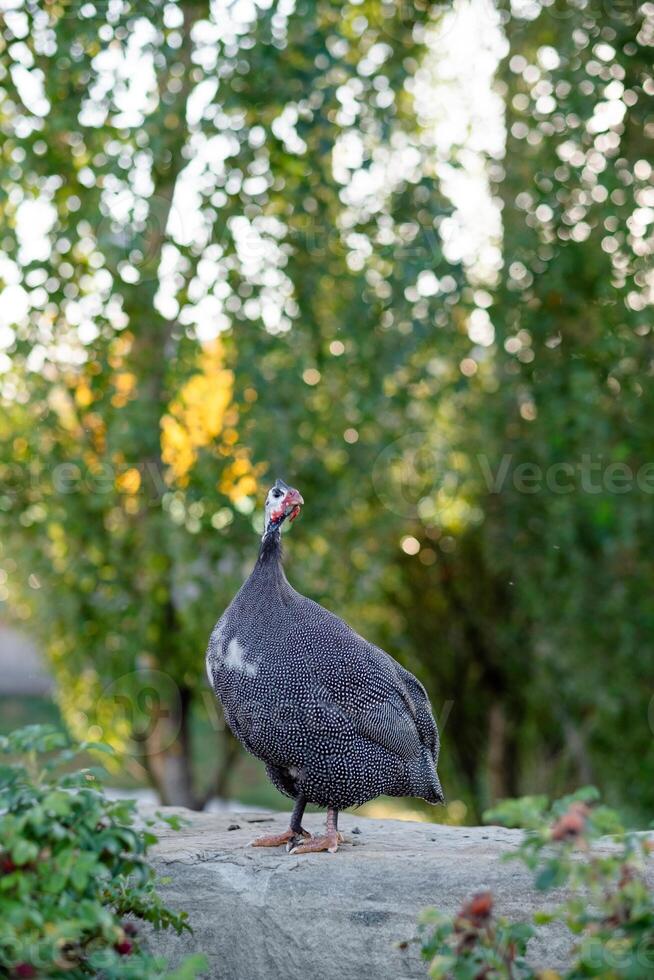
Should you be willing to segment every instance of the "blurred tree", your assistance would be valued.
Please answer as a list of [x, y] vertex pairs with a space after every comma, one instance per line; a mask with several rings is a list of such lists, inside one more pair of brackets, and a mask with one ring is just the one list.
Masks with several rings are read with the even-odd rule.
[[457, 444], [464, 450], [462, 467], [449, 461], [459, 503], [470, 499], [484, 516], [452, 534], [441, 508], [436, 528], [415, 527], [430, 565], [404, 560], [403, 631], [410, 652], [427, 649], [436, 632], [449, 654], [427, 659], [432, 686], [455, 699], [445, 744], [468, 783], [462, 787], [475, 808], [485, 800], [521, 792], [558, 791], [593, 780], [637, 814], [652, 812], [652, 784], [641, 776], [654, 759], [651, 684], [641, 682], [654, 673], [651, 542], [653, 538], [652, 335], [654, 191], [652, 185], [654, 7], [650, 4], [610, 5], [599, 3], [502, 6], [508, 46], [497, 80], [506, 108], [507, 144], [503, 163], [490, 161], [490, 170], [502, 208], [504, 265], [487, 308], [496, 342], [474, 378], [480, 397], [468, 401]]
[[[512, 606], [529, 625], [530, 642], [521, 641], [522, 656], [530, 652], [529, 716], [538, 727], [539, 756], [544, 764], [555, 759], [559, 773], [547, 779], [598, 781], [617, 799], [626, 793], [633, 806], [652, 811], [652, 784], [638, 776], [654, 759], [650, 705], [652, 690], [641, 680], [654, 674], [654, 605], [650, 590], [653, 520], [651, 303], [654, 297], [652, 152], [654, 135], [653, 71], [654, 9], [651, 3], [611, 4], [552, 4], [533, 19], [509, 19], [510, 54], [503, 64], [508, 129], [505, 168], [496, 181], [503, 204], [505, 269], [491, 314], [497, 330], [499, 387], [489, 418], [498, 460], [511, 457], [511, 476], [489, 510], [486, 549], [512, 583]], [[521, 463], [537, 464], [544, 477], [541, 493], [527, 491], [514, 476]]]
[[[105, 6], [26, 3], [3, 17], [0, 110], [3, 304], [13, 312], [0, 335], [1, 596], [42, 630], [68, 724], [133, 749], [165, 801], [198, 805], [225, 782], [197, 750], [192, 770], [193, 718], [208, 714], [222, 739], [202, 670], [208, 631], [255, 557], [256, 491], [278, 474], [298, 483], [307, 501], [306, 524], [295, 525], [289, 573], [295, 583], [397, 655], [426, 679], [444, 726], [444, 783], [477, 813], [493, 797], [596, 780], [608, 796], [629, 793], [636, 812], [652, 807], [651, 788], [637, 774], [651, 754], [651, 624], [651, 411], [652, 45], [652, 4], [497, 3], [508, 49], [496, 77], [507, 128], [505, 158], [486, 161], [503, 222], [503, 268], [483, 281], [442, 255], [452, 206], [440, 189], [443, 169], [465, 166], [466, 147], [439, 148], [434, 120], [447, 110], [448, 89], [431, 88], [441, 3], [177, 4], [115, 2]], [[216, 771], [234, 753], [227, 742], [218, 753]]]
[[[198, 806], [215, 790], [216, 773], [191, 766], [192, 708], [204, 695], [203, 651], [211, 625], [238, 585], [257, 546], [250, 526], [258, 477], [272, 468], [292, 474], [311, 502], [313, 527], [297, 550], [310, 591], [356, 608], [359, 622], [382, 611], [375, 586], [391, 538], [374, 534], [386, 519], [369, 481], [363, 482], [383, 444], [403, 434], [413, 398], [435, 394], [442, 382], [423, 380], [425, 361], [433, 355], [435, 326], [449, 346], [460, 273], [450, 270], [439, 299], [431, 285], [442, 259], [438, 227], [449, 208], [439, 191], [429, 145], [419, 137], [411, 83], [420, 66], [430, 5], [417, 3], [411, 17], [383, 3], [247, 7], [193, 3], [39, 4], [27, 2], [4, 17], [3, 38], [3, 276], [15, 306], [2, 381], [3, 562], [18, 615], [35, 617], [58, 682], [59, 702], [70, 726], [134, 750], [164, 802]], [[356, 535], [351, 569], [338, 561]]]

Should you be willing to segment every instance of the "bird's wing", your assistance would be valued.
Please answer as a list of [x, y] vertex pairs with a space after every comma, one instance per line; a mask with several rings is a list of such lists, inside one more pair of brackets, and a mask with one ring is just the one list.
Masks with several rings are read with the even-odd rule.
[[400, 664], [395, 662], [398, 673], [405, 685], [414, 707], [416, 726], [422, 743], [428, 747], [435, 761], [437, 763], [440, 743], [438, 730], [427, 693], [421, 682], [409, 671]]
[[307, 669], [313, 679], [314, 688], [332, 708], [337, 708], [359, 734], [403, 757], [410, 758], [419, 753], [421, 743], [427, 746], [433, 755], [437, 751], [438, 737], [428, 698], [424, 688], [416, 678], [385, 652], [362, 638], [343, 621], [316, 603], [308, 599], [304, 613], [311, 625], [305, 653]]

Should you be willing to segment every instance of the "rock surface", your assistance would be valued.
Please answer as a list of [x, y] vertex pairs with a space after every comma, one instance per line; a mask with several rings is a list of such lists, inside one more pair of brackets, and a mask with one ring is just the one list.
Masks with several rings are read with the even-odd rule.
[[[191, 822], [180, 831], [163, 830], [152, 857], [159, 873], [172, 879], [162, 890], [170, 906], [188, 911], [194, 936], [156, 935], [152, 947], [174, 964], [187, 952], [204, 952], [211, 961], [210, 977], [227, 980], [404, 980], [426, 977], [426, 964], [420, 960], [418, 945], [397, 946], [414, 936], [420, 911], [431, 904], [453, 912], [475, 891], [488, 887], [496, 894], [496, 910], [516, 920], [545, 905], [544, 895], [533, 892], [530, 874], [518, 863], [501, 859], [519, 844], [520, 832], [498, 828], [455, 828], [432, 824], [370, 819], [343, 813], [338, 822], [347, 839], [336, 854], [289, 855], [284, 848], [260, 849], [246, 846], [256, 835], [286, 830], [288, 815], [256, 813], [197, 814], [176, 810]], [[563, 962], [569, 945], [565, 932], [549, 927], [529, 948], [534, 965], [557, 967]], [[322, 831], [323, 814], [308, 814], [304, 824], [313, 834]]]

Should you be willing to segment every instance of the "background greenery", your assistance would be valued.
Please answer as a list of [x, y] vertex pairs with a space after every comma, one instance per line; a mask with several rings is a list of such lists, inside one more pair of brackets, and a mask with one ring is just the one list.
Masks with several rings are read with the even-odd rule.
[[[431, 980], [460, 980], [487, 975], [503, 980], [575, 980], [582, 977], [641, 979], [649, 976], [654, 935], [654, 908], [646, 874], [653, 845], [646, 834], [625, 831], [616, 812], [598, 804], [597, 790], [587, 786], [549, 806], [545, 796], [506, 800], [483, 815], [486, 822], [525, 829], [521, 845], [503, 858], [522, 862], [533, 875], [534, 891], [549, 894], [548, 899], [528, 920], [512, 922], [494, 913], [494, 896], [489, 890], [471, 895], [456, 915], [445, 915], [435, 908], [424, 911], [419, 929], [423, 957], [428, 960]], [[562, 970], [534, 969], [525, 956], [529, 939], [550, 923], [556, 923], [569, 941], [569, 961]], [[607, 848], [607, 835], [611, 835], [611, 844]]]
[[66, 977], [73, 979], [99, 975], [107, 980], [159, 980], [193, 980], [208, 966], [204, 955], [188, 956], [176, 971], [168, 971], [166, 962], [152, 955], [143, 939], [142, 925], [148, 924], [156, 930], [173, 929], [179, 934], [192, 931], [187, 914], [169, 910], [155, 889], [159, 883], [149, 861], [149, 849], [159, 841], [152, 828], [160, 824], [180, 829], [180, 818], [158, 814], [138, 820], [134, 800], [107, 800], [97, 768], [66, 772], [84, 750], [97, 756], [111, 751], [104, 743], [71, 745], [64, 733], [49, 726], [31, 725], [0, 738], [0, 913], [0, 974], [7, 978]]
[[239, 759], [204, 681], [203, 654], [210, 628], [242, 580], [256, 552], [257, 509], [267, 486], [278, 474], [301, 489], [307, 505], [288, 542], [287, 571], [296, 587], [327, 605], [418, 673], [428, 687], [443, 730], [442, 777], [451, 805], [436, 818], [473, 821], [490, 801], [520, 792], [558, 792], [591, 780], [639, 821], [652, 814], [654, 784], [641, 775], [654, 761], [652, 720], [654, 484], [651, 301], [654, 10], [651, 3], [496, 3], [502, 53], [493, 82], [506, 125], [505, 151], [487, 152], [482, 175], [501, 209], [501, 261], [484, 273], [443, 248], [455, 209], [443, 189], [444, 172], [465, 169], [466, 145], [438, 150], [424, 105], [446, 114], [449, 89], [428, 86], [436, 41], [451, 4], [313, 1], [228, 4], [138, 2], [36, 4], [26, 0], [5, 13], [1, 26], [1, 279], [5, 324], [0, 335], [0, 610], [39, 638], [57, 682], [57, 705], [75, 735], [108, 741], [126, 753], [128, 778], [152, 783], [164, 801], [200, 806], [215, 792], [248, 798], [261, 770]]

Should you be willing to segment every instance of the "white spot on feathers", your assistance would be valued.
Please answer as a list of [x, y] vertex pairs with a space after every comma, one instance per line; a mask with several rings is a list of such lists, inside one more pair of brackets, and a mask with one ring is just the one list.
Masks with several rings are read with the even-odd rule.
[[250, 663], [245, 660], [246, 651], [236, 636], [228, 643], [227, 654], [224, 660], [224, 666], [228, 669], [237, 671], [242, 673], [249, 677], [256, 677], [257, 669], [256, 665]]
[[212, 638], [215, 642], [215, 655], [218, 660], [222, 659], [223, 655], [223, 645], [222, 640], [224, 632], [224, 626], [220, 623], [214, 628], [214, 633]]
[[206, 670], [210, 686], [213, 687], [214, 683], [213, 669], [219, 665], [223, 656], [223, 646], [222, 639], [224, 631], [224, 627], [221, 620], [215, 626], [210, 639], [206, 657]]

